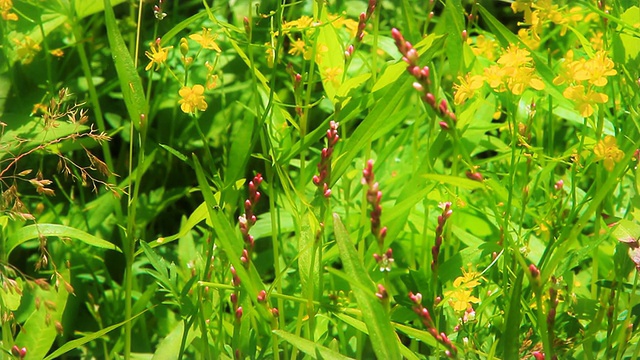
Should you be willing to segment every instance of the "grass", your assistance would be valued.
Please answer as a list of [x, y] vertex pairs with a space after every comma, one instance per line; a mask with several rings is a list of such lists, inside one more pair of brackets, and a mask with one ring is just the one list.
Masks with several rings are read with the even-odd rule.
[[587, 1], [363, 1], [240, 2], [133, 0], [76, 1], [0, 0], [0, 192], [0, 306], [2, 335], [0, 357], [9, 359], [100, 358], [148, 359], [449, 358], [472, 359], [636, 359], [640, 353], [638, 279], [640, 264], [640, 217], [638, 210], [640, 105], [640, 3], [634, 0]]

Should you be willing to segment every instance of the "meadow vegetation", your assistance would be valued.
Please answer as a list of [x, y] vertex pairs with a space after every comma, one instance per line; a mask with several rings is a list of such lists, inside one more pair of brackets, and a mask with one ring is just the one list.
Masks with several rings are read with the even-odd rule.
[[634, 0], [341, 0], [263, 1], [167, 0], [0, 0], [0, 358], [7, 359], [402, 359], [637, 359], [640, 354], [638, 270], [640, 263], [640, 1]]

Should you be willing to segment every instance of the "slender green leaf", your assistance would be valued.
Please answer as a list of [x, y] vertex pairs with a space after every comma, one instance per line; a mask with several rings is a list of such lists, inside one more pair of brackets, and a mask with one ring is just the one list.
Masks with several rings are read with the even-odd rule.
[[118, 28], [110, 0], [104, 0], [105, 14], [105, 20], [108, 38], [113, 59], [120, 82], [121, 89], [130, 118], [136, 129], [140, 130], [141, 116], [148, 114], [148, 108], [141, 80], [128, 49]]
[[[374, 351], [379, 359], [400, 359], [401, 357], [398, 338], [390, 322], [389, 316], [379, 300], [375, 295], [376, 289], [350, 239], [346, 229], [342, 223], [338, 214], [334, 214], [333, 218], [335, 234], [345, 272], [351, 277], [350, 283], [362, 314], [369, 333]], [[371, 289], [368, 291], [363, 289]]]
[[7, 252], [10, 253], [18, 246], [29, 240], [37, 239], [41, 236], [47, 237], [52, 236], [56, 237], [76, 239], [91, 246], [106, 249], [115, 250], [119, 252], [122, 252], [117, 246], [105, 240], [96, 237], [86, 232], [68, 226], [56, 224], [36, 224], [23, 227], [9, 235], [6, 245]]
[[63, 345], [55, 351], [43, 359], [45, 360], [49, 360], [58, 358], [68, 352], [79, 348], [83, 345], [90, 342], [102, 337], [108, 333], [122, 326], [128, 322], [133, 320], [145, 312], [141, 312], [130, 319], [123, 321], [82, 337], [68, 342]]

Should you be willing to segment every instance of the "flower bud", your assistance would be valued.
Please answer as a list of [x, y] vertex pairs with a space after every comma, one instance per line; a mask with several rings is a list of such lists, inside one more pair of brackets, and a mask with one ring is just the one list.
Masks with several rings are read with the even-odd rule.
[[182, 56], [186, 56], [189, 51], [189, 45], [187, 39], [183, 37], [184, 38], [181, 38], [179, 45], [180, 51], [182, 55]]

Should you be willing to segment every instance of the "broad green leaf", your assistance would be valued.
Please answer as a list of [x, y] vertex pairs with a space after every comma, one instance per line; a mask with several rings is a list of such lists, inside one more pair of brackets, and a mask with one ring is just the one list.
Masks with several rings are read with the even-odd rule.
[[8, 254], [18, 246], [29, 240], [37, 239], [41, 236], [49, 237], [50, 236], [75, 239], [92, 246], [105, 249], [115, 250], [119, 252], [122, 252], [117, 246], [105, 240], [101, 239], [81, 230], [63, 225], [55, 224], [36, 224], [32, 225], [28, 225], [9, 235], [6, 245]]
[[445, 46], [449, 63], [449, 67], [450, 75], [454, 78], [456, 78], [461, 67], [463, 56], [463, 46], [462, 31], [464, 28], [464, 16], [465, 12], [460, 1], [447, 0], [443, 17], [448, 37]]
[[314, 359], [334, 359], [338, 360], [345, 359], [352, 359], [350, 358], [310, 340], [298, 336], [282, 330], [273, 330], [273, 333], [279, 336], [304, 353], [308, 356]]
[[628, 244], [637, 244], [640, 239], [640, 225], [636, 222], [624, 219], [622, 219], [618, 224], [613, 231], [611, 235], [619, 241]]
[[83, 345], [90, 342], [100, 338], [112, 331], [135, 319], [143, 313], [139, 313], [128, 320], [123, 321], [82, 337], [68, 342], [61, 346], [55, 351], [43, 359], [48, 360], [56, 359], [70, 351], [80, 348]]
[[[180, 321], [174, 328], [159, 344], [151, 360], [171, 360], [179, 358], [182, 339], [184, 335], [184, 321]], [[200, 336], [200, 330], [192, 327], [187, 334], [187, 338], [185, 342], [185, 346], [188, 346], [196, 337]]]
[[[10, 311], [16, 311], [19, 307], [21, 303], [22, 294], [14, 290], [10, 290], [6, 287], [0, 287], [0, 306], [9, 310]], [[15, 280], [18, 288], [21, 291], [23, 291], [23, 280], [19, 278]]]
[[316, 59], [314, 59], [318, 67], [323, 86], [329, 100], [334, 104], [337, 91], [341, 86], [343, 82], [345, 60], [343, 47], [340, 42], [339, 37], [332, 23], [327, 18], [326, 8], [323, 8], [322, 21], [324, 24], [316, 29], [318, 32], [317, 39], [314, 46], [316, 47]]
[[[62, 315], [67, 303], [68, 293], [65, 286], [63, 286], [62, 281], [57, 291], [53, 285], [48, 290], [44, 290], [39, 287], [34, 287], [35, 295], [41, 303], [39, 309], [35, 307], [25, 323], [21, 328], [15, 343], [27, 348], [27, 359], [43, 359], [49, 351], [57, 335], [56, 323], [62, 323]], [[69, 281], [69, 270], [65, 269], [59, 272], [66, 281]]]
[[360, 309], [369, 334], [374, 351], [379, 359], [400, 359], [401, 357], [398, 338], [392, 326], [387, 312], [383, 307], [380, 301], [375, 295], [376, 289], [363, 263], [351, 241], [346, 229], [342, 223], [338, 214], [333, 214], [334, 230], [342, 261], [345, 273], [351, 278], [350, 284]]
[[118, 28], [113, 10], [111, 6], [110, 0], [103, 0], [105, 9], [105, 20], [110, 48], [120, 83], [121, 89], [129, 116], [135, 128], [140, 131], [141, 116], [147, 116], [148, 112], [148, 107], [141, 80], [128, 49]]

